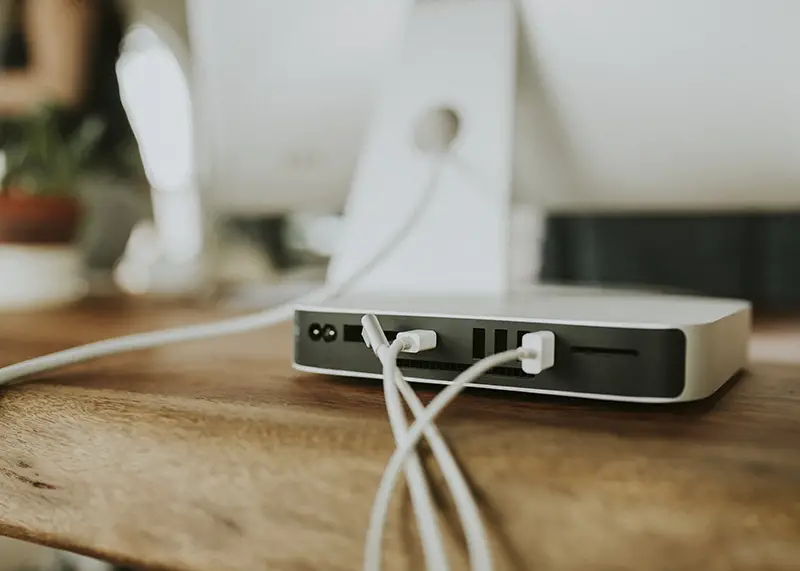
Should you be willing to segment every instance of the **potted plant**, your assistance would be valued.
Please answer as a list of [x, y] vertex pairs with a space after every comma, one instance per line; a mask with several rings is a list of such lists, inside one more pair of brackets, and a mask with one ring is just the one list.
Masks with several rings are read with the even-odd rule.
[[13, 135], [0, 149], [4, 156], [5, 167], [0, 186], [0, 307], [15, 307], [67, 300], [76, 297], [81, 270], [80, 257], [74, 245], [82, 222], [83, 212], [78, 192], [79, 181], [104, 131], [103, 121], [88, 118], [71, 131], [73, 135], [67, 138], [61, 133], [59, 109], [48, 105], [36, 113], [6, 125]]
[[70, 139], [64, 138], [59, 128], [56, 107], [46, 107], [33, 116], [18, 121], [15, 126], [19, 134], [12, 143], [4, 148], [6, 168], [0, 187], [0, 244], [67, 244], [73, 242], [77, 234], [82, 212], [77, 190], [78, 180], [104, 130], [103, 122], [94, 118], [84, 121]]

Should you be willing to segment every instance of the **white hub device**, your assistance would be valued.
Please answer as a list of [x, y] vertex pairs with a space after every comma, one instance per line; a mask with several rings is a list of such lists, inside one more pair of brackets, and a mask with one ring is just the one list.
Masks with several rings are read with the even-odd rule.
[[635, 292], [541, 287], [528, 292], [503, 296], [395, 296], [366, 294], [296, 308], [294, 368], [308, 372], [380, 379], [381, 366], [361, 337], [361, 317], [369, 312], [377, 315], [390, 341], [398, 332], [424, 328], [437, 332], [438, 346], [430, 351], [403, 355], [398, 363], [408, 379], [431, 383], [447, 383], [478, 360], [490, 354], [524, 345], [525, 334], [540, 331], [552, 331], [555, 341], [555, 365], [539, 373], [519, 363], [493, 369], [474, 387], [608, 400], [661, 403], [697, 400], [712, 395], [745, 366], [751, 323], [751, 307], [746, 301]]

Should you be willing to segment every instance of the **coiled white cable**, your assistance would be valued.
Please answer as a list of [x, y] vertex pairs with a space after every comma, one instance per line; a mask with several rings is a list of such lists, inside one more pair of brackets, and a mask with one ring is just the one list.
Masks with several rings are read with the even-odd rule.
[[518, 348], [489, 356], [477, 362], [461, 374], [431, 401], [429, 405], [421, 412], [390, 460], [382, 478], [373, 507], [368, 530], [365, 550], [364, 569], [370, 571], [378, 571], [381, 567], [383, 534], [393, 491], [405, 463], [416, 447], [422, 435], [432, 424], [437, 416], [452, 402], [465, 387], [493, 368], [513, 360], [536, 357], [536, 353], [533, 349]]
[[[442, 435], [435, 424], [431, 423], [424, 429], [424, 434], [439, 465], [453, 497], [456, 510], [462, 523], [471, 567], [475, 571], [490, 571], [493, 567], [489, 540], [481, 518], [479, 509], [465, 477]], [[384, 387], [394, 381], [392, 386], [402, 394], [415, 418], [419, 418], [426, 411], [424, 406], [397, 366], [396, 361], [402, 347], [396, 340], [389, 349], [388, 366], [384, 365]], [[398, 448], [408, 436], [407, 427], [401, 439], [397, 439]], [[391, 406], [401, 407], [400, 402]], [[390, 399], [387, 395], [387, 407]]]
[[[414, 416], [419, 417], [426, 409], [397, 366], [397, 359], [401, 351], [417, 351], [434, 349], [436, 345], [436, 333], [429, 331], [400, 333], [390, 346], [376, 315], [368, 314], [362, 318], [365, 339], [383, 365], [383, 381], [387, 408], [397, 444], [401, 446], [408, 435], [405, 412], [398, 396], [398, 389]], [[481, 519], [479, 510], [468, 484], [448, 446], [435, 424], [431, 423], [424, 428], [424, 434], [439, 465], [452, 494], [467, 542], [467, 548], [472, 569], [476, 571], [490, 571], [492, 567], [491, 552], [487, 535]], [[417, 462], [416, 450], [412, 449], [409, 459], [409, 464]], [[408, 483], [413, 498], [415, 482], [407, 475]], [[430, 504], [430, 513], [424, 513], [423, 517], [436, 517]], [[373, 571], [369, 562], [365, 561], [365, 571]], [[426, 522], [418, 520], [421, 534]]]
[[[414, 449], [410, 455], [405, 466], [406, 477], [422, 543], [427, 569], [434, 571], [450, 569], [435, 507], [419, 456]], [[391, 349], [385, 345], [378, 348], [379, 356], [383, 353], [384, 371], [383, 380], [387, 411], [396, 443], [403, 442], [407, 436], [408, 425], [398, 389], [392, 363], [396, 360], [402, 346], [398, 345]], [[425, 409], [412, 390], [413, 399], [405, 399], [412, 411], [415, 398], [418, 410]]]
[[154, 348], [171, 344], [239, 334], [273, 326], [292, 319], [294, 308], [297, 304], [318, 302], [343, 294], [381, 263], [405, 238], [420, 218], [423, 211], [436, 192], [441, 175], [446, 165], [448, 154], [437, 156], [437, 162], [433, 164], [431, 176], [428, 182], [420, 191], [413, 209], [403, 225], [393, 236], [380, 246], [373, 256], [347, 279], [340, 283], [322, 287], [296, 300], [265, 311], [211, 323], [181, 327], [120, 337], [88, 344], [28, 360], [12, 365], [0, 368], [0, 385], [6, 385], [21, 381], [36, 374], [102, 357], [121, 353]]

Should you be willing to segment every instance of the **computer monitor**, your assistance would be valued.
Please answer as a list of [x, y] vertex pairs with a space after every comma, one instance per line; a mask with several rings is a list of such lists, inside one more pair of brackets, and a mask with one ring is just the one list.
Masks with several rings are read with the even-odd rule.
[[214, 0], [195, 0], [186, 3], [194, 65], [193, 78], [199, 168], [207, 207], [229, 214], [282, 213], [300, 210], [340, 211], [347, 196], [372, 109], [379, 95], [380, 76], [402, 32], [408, 1], [326, 0], [245, 0], [231, 4]]
[[[462, 116], [465, 144], [477, 164], [462, 161], [461, 167], [486, 183], [498, 200], [534, 205], [549, 212], [777, 210], [800, 205], [800, 105], [800, 85], [793, 73], [800, 61], [799, 41], [791, 23], [800, 15], [800, 7], [785, 3], [737, 2], [723, 7], [709, 0], [663, 4], [617, 0], [598, 6], [590, 1], [568, 3], [539, 0], [455, 0], [432, 2], [349, 0], [252, 1], [233, 4], [199, 0], [188, 4], [193, 54], [199, 157], [206, 206], [215, 211], [232, 214], [347, 209], [351, 217], [340, 257], [351, 262], [332, 264], [332, 277], [339, 280], [366, 258], [364, 231], [377, 241], [389, 231], [371, 229], [398, 210], [366, 188], [391, 187], [394, 196], [425, 178], [413, 174], [418, 155], [398, 153], [386, 140], [412, 125], [390, 125], [416, 104], [421, 116], [438, 92], [444, 108], [460, 98], [484, 101], [481, 120]], [[510, 222], [511, 209], [495, 201], [489, 210], [476, 201], [471, 217], [460, 215], [469, 208], [455, 191], [443, 202], [457, 205], [462, 228], [450, 234], [420, 233], [371, 285], [447, 290], [460, 284], [490, 290], [502, 289], [506, 282], [480, 277], [507, 273], [509, 262], [498, 235]], [[405, 269], [410, 258], [420, 263], [420, 251], [449, 241], [462, 246], [429, 258], [412, 277]], [[451, 260], [452, 276], [434, 283], [418, 279], [444, 260]], [[363, 207], [370, 191], [384, 215]], [[482, 272], [457, 273], [468, 264], [480, 265]], [[439, 204], [439, 221], [452, 215]], [[375, 127], [381, 112], [392, 120]], [[513, 193], [494, 187], [513, 184]]]
[[[800, 38], [795, 29], [800, 7], [791, 3], [746, 1], [722, 4], [711, 0], [666, 3], [613, 0], [605, 3], [520, 0], [517, 11], [522, 25], [514, 173], [516, 197], [558, 209], [768, 209], [800, 204], [800, 82], [794, 72], [800, 65]], [[396, 43], [408, 1], [336, 0], [265, 0], [222, 3], [212, 0], [187, 2], [195, 70], [194, 81], [202, 162], [210, 169], [207, 201], [228, 212], [280, 212], [301, 209], [335, 209], [344, 205], [382, 77], [390, 73], [392, 43]], [[448, 36], [441, 36], [441, 49], [447, 49]]]

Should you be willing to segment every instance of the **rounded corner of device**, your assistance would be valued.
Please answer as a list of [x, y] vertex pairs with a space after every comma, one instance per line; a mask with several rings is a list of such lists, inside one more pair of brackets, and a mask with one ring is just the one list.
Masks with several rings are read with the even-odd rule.
[[718, 388], [713, 390], [703, 389], [698, 390], [696, 387], [689, 387], [687, 386], [681, 394], [669, 401], [674, 404], [685, 403], [689, 403], [703, 401], [709, 398], [715, 394]]
[[734, 382], [741, 376], [745, 369], [742, 365], [731, 374], [726, 373], [716, 381], [707, 376], [693, 380], [688, 377], [683, 391], [673, 402], [699, 402], [712, 398], [727, 386]]

